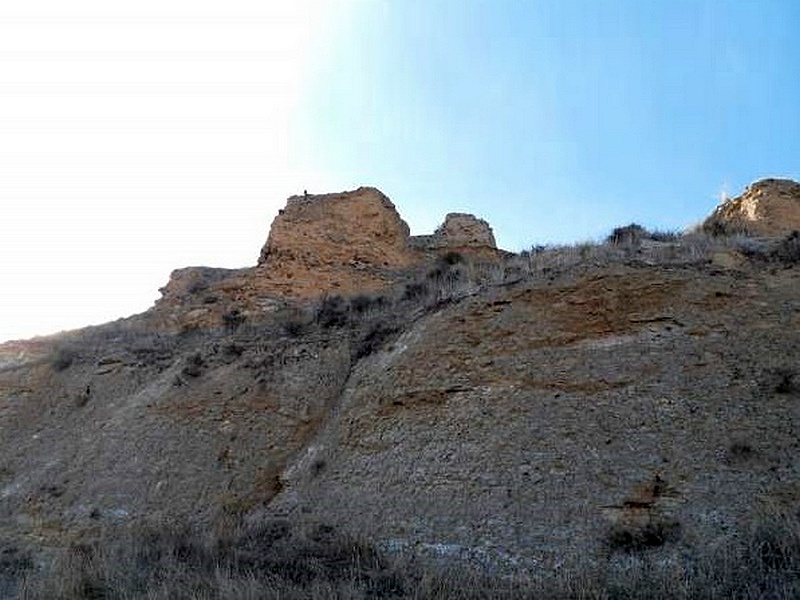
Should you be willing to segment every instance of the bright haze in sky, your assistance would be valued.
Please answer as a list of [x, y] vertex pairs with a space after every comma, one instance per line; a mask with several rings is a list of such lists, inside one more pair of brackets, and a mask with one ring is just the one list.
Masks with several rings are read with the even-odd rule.
[[615, 226], [634, 221], [662, 229], [681, 229], [700, 221], [724, 194], [734, 195], [753, 180], [768, 176], [800, 178], [800, 4], [794, 1], [487, 0], [229, 1], [145, 0], [135, 2], [28, 0], [0, 6], [0, 341], [99, 323], [148, 309], [174, 268], [192, 265], [235, 267], [254, 265], [273, 218], [289, 195], [376, 186], [389, 195], [415, 234], [431, 232], [449, 211], [471, 212], [491, 222], [500, 246], [517, 251], [536, 244], [600, 239]]

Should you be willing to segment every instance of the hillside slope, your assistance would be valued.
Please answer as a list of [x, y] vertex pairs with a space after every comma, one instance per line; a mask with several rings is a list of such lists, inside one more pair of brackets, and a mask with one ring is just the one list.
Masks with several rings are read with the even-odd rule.
[[796, 514], [800, 495], [800, 277], [797, 239], [745, 242], [697, 235], [670, 240], [549, 249], [516, 256], [483, 250], [421, 254], [373, 293], [275, 302], [267, 312], [177, 328], [163, 316], [202, 305], [206, 286], [134, 318], [49, 339], [3, 345], [0, 373], [0, 534], [7, 544], [44, 550], [91, 538], [109, 528], [184, 521], [208, 531], [221, 531], [233, 524], [278, 518], [318, 522], [370, 539], [389, 552], [410, 551], [423, 556], [464, 559], [495, 569], [547, 570], [572, 559], [607, 560], [613, 553], [651, 545], [666, 558], [692, 555], [737, 535], [764, 514]]

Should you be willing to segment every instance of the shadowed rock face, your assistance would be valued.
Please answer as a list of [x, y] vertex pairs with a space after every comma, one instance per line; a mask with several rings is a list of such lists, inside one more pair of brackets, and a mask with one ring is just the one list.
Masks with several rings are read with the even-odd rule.
[[734, 233], [739, 232], [762, 236], [782, 236], [794, 230], [800, 230], [800, 184], [792, 180], [780, 179], [764, 179], [750, 185], [740, 196], [724, 201], [704, 223], [702, 228], [713, 233]]

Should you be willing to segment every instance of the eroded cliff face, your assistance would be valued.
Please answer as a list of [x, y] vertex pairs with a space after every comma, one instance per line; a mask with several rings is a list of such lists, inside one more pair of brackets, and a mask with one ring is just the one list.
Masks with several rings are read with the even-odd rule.
[[294, 268], [299, 271], [314, 271], [328, 267], [373, 266], [388, 268], [406, 267], [418, 257], [408, 249], [409, 227], [401, 218], [395, 207], [385, 195], [375, 188], [363, 187], [351, 192], [290, 197], [286, 205], [272, 223], [268, 239], [261, 252], [258, 265], [270, 270]]
[[419, 549], [508, 566], [547, 570], [570, 554], [605, 560], [607, 534], [614, 525], [635, 537], [656, 526], [675, 535], [658, 550], [664, 557], [688, 554], [742, 528], [764, 505], [795, 511], [800, 478], [797, 444], [800, 418], [798, 269], [765, 269], [756, 262], [727, 270], [706, 262], [657, 266], [627, 261], [600, 267], [589, 261], [581, 269], [546, 268], [521, 279], [505, 267], [501, 279], [438, 302], [400, 294], [371, 303], [329, 306], [315, 314], [284, 308], [260, 324], [181, 335], [149, 332], [133, 322], [85, 332], [52, 354], [25, 355], [0, 372], [0, 534], [58, 545], [104, 527], [168, 519], [224, 528], [231, 518], [302, 517], [358, 533], [388, 547]]
[[432, 236], [409, 237], [409, 228], [387, 196], [373, 187], [363, 187], [348, 192], [290, 197], [272, 223], [267, 241], [261, 251], [257, 266], [235, 270], [191, 267], [173, 271], [152, 316], [152, 321], [160, 327], [181, 330], [220, 326], [238, 318], [253, 318], [275, 310], [292, 301], [301, 301], [330, 294], [347, 294], [376, 292], [396, 283], [411, 269], [422, 265], [444, 251], [482, 252], [486, 256], [497, 256], [495, 241], [489, 224], [468, 214], [455, 213], [447, 215], [445, 222]]
[[684, 549], [735, 530], [765, 504], [789, 511], [800, 487], [800, 461], [796, 452], [800, 382], [782, 381], [800, 355], [795, 333], [800, 317], [792, 289], [799, 284], [798, 273], [719, 272], [708, 278], [693, 269], [658, 270], [621, 267], [504, 288], [469, 299], [419, 321], [383, 349], [355, 367], [342, 394], [338, 412], [284, 475], [284, 490], [273, 502], [274, 510], [300, 510], [343, 526], [355, 526], [407, 547], [431, 546], [460, 557], [490, 554], [497, 560], [548, 568], [570, 555], [601, 553], [609, 530], [617, 526], [635, 536], [649, 527], [669, 530]]
[[425, 250], [446, 251], [466, 251], [474, 254], [488, 251], [489, 256], [497, 249], [493, 232], [489, 224], [484, 220], [476, 218], [474, 215], [462, 213], [448, 213], [444, 222], [432, 235], [413, 236], [410, 243], [416, 248]]
[[255, 285], [265, 292], [292, 299], [313, 297], [328, 293], [345, 294], [378, 290], [392, 282], [402, 270], [422, 260], [421, 256], [409, 247], [409, 229], [389, 199], [376, 188], [363, 187], [351, 192], [291, 197], [272, 223], [268, 239], [261, 252], [257, 266], [252, 275]]
[[[747, 529], [761, 510], [796, 511], [800, 488], [800, 345], [797, 338], [800, 318], [798, 254], [781, 255], [779, 264], [749, 257], [729, 264], [716, 261], [708, 237], [628, 247], [613, 245], [544, 251], [483, 263], [468, 253], [454, 261], [447, 251], [473, 239], [483, 249], [492, 241], [487, 227], [459, 214], [436, 234], [458, 242], [429, 254], [413, 240], [391, 204], [378, 191], [364, 188], [352, 193], [293, 199], [277, 220], [258, 266], [243, 270], [193, 269], [177, 271], [156, 310], [138, 317], [52, 339], [4, 345], [0, 355], [0, 538], [40, 548], [64, 546], [110, 527], [187, 521], [209, 531], [250, 520], [298, 516], [354, 532], [387, 548], [411, 549], [541, 573], [572, 554], [601, 562], [609, 558], [608, 536], [615, 526], [632, 538], [666, 532], [648, 557], [674, 563]], [[372, 281], [374, 292], [323, 303], [301, 302], [326, 290], [343, 290]], [[391, 278], [430, 256], [436, 261], [412, 280]]]
[[703, 224], [704, 229], [713, 233], [735, 233], [739, 232], [762, 236], [780, 236], [800, 229], [800, 183], [784, 179], [765, 179], [753, 183], [740, 196], [724, 201]]
[[478, 219], [471, 214], [457, 213], [448, 213], [444, 222], [434, 233], [434, 238], [444, 246], [453, 247], [471, 247], [482, 246], [496, 249], [496, 244], [492, 229], [486, 220]]

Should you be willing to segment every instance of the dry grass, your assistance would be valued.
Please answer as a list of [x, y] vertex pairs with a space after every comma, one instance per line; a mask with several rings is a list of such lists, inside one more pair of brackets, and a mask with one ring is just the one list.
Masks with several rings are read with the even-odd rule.
[[762, 264], [780, 265], [788, 268], [800, 264], [800, 232], [794, 231], [789, 234], [777, 240], [748, 240], [748, 243], [742, 243], [742, 251], [752, 261]]
[[110, 532], [96, 542], [74, 545], [60, 553], [41, 573], [29, 569], [22, 579], [19, 597], [29, 599], [53, 599], [72, 600], [146, 598], [150, 599], [319, 598], [400, 597], [402, 580], [394, 575], [385, 559], [368, 545], [348, 537], [339, 535], [324, 526], [298, 527], [282, 521], [271, 521], [257, 526], [237, 529], [229, 534], [209, 539], [188, 528], [162, 527], [130, 532]]
[[4, 562], [5, 597], [30, 600], [165, 599], [388, 599], [447, 600], [563, 598], [651, 600], [658, 599], [769, 598], [773, 599], [796, 598], [800, 596], [800, 518], [783, 514], [762, 518], [749, 529], [716, 546], [703, 547], [691, 555], [662, 554], [658, 548], [613, 548], [605, 559], [577, 562], [540, 574], [496, 572], [465, 563], [435, 563], [383, 553], [365, 541], [341, 534], [327, 526], [274, 521], [236, 529], [212, 539], [186, 528], [162, 527], [139, 531], [109, 532], [96, 542], [73, 545], [49, 563], [38, 567], [29, 559], [20, 557]]

